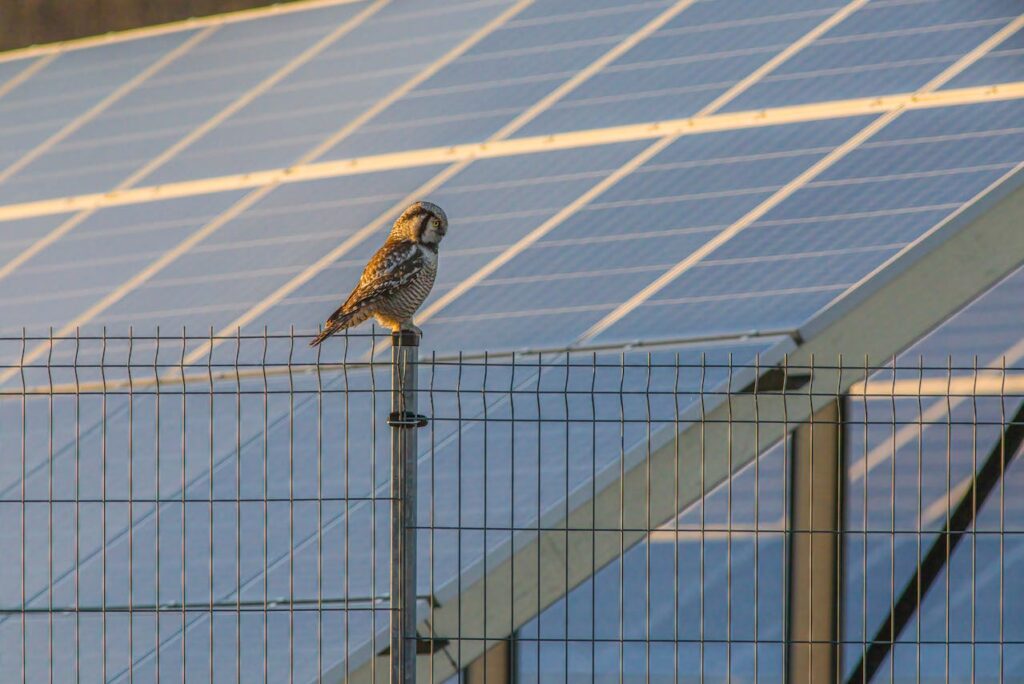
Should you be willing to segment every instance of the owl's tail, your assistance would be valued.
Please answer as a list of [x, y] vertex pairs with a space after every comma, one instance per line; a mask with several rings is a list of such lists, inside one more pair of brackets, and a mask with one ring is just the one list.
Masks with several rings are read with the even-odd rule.
[[361, 320], [355, 320], [357, 316], [358, 312], [353, 312], [345, 313], [340, 310], [334, 313], [325, 323], [323, 329], [310, 343], [310, 347], [316, 347], [329, 337], [339, 331], [361, 322]]

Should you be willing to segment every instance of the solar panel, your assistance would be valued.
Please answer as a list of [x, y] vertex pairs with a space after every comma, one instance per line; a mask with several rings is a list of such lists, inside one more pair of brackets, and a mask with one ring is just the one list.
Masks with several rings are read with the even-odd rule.
[[[444, 206], [453, 222], [424, 324], [424, 354], [667, 343], [687, 355], [743, 363], [784, 344], [800, 328], [1024, 162], [1020, 69], [1019, 6], [1011, 2], [791, 0], [753, 4], [742, 1], [447, 1], [436, 3], [340, 3], [0, 61], [0, 205], [21, 205], [25, 216], [4, 222], [0, 255], [0, 333], [140, 330], [312, 330], [348, 291], [404, 201], [422, 194]], [[386, 585], [387, 511], [337, 499], [374, 492], [388, 477], [384, 434], [346, 433], [368, 457], [317, 482], [317, 440], [341, 440], [340, 425], [383, 425], [383, 409], [354, 391], [348, 408], [311, 402], [222, 402], [200, 396], [186, 432], [173, 428], [176, 406], [161, 406], [167, 424], [156, 427], [154, 398], [137, 398], [131, 438], [121, 429], [129, 401], [111, 399], [104, 458], [97, 402], [54, 404], [55, 417], [82, 411], [81, 491], [95, 497], [139, 497], [134, 504], [108, 502], [103, 538], [99, 504], [82, 504], [81, 601], [144, 605], [160, 599], [189, 602], [186, 670], [197, 677], [209, 670], [206, 620], [214, 620], [216, 672], [245, 681], [262, 675], [263, 622], [205, 611], [210, 600], [329, 599], [323, 626], [337, 637], [317, 652], [317, 621], [295, 614], [295, 678], [310, 679], [373, 643], [372, 610], [350, 610], [342, 626], [343, 600], [381, 592]], [[642, 628], [645, 609], [664, 638], [778, 640], [782, 637], [782, 538], [763, 531], [760, 539], [737, 542], [731, 562], [738, 578], [758, 558], [759, 595], [736, 583], [729, 617], [720, 575], [675, 587], [677, 573], [693, 574], [693, 540], [656, 534], [521, 628], [520, 671], [558, 677], [564, 667], [653, 674], [702, 663], [709, 676], [727, 654], [716, 646], [653, 653], [650, 671], [630, 649], [547, 646], [544, 639], [618, 638]], [[451, 404], [435, 406], [437, 448], [421, 511], [439, 525], [529, 524], [618, 458], [621, 435], [572, 437], [593, 459], [540, 459], [538, 435], [460, 425]], [[0, 458], [0, 510], [20, 520], [20, 487], [41, 502], [25, 508], [31, 607], [72, 600], [68, 504], [45, 502], [51, 474], [59, 498], [73, 483], [70, 433], [50, 434], [43, 405], [29, 409], [27, 480], [16, 462]], [[55, 671], [119, 678], [156, 676], [154, 649], [179, 652], [178, 627], [141, 614], [134, 617], [135, 663], [127, 656], [128, 616], [111, 614], [104, 645], [90, 616], [82, 617], [82, 661], [59, 652]], [[510, 535], [439, 529], [422, 546], [421, 583], [456, 591], [456, 580]], [[782, 468], [777, 450], [733, 478], [730, 502], [720, 490], [683, 513], [678, 524], [692, 526], [694, 516], [751, 515], [741, 494], [776, 489]], [[164, 200], [99, 198], [95, 210], [66, 214], [65, 197], [147, 187], [214, 178], [217, 187], [186, 186]], [[500, 156], [443, 163], [414, 161], [416, 149], [511, 139], [524, 145]], [[722, 111], [716, 131], [633, 138], [607, 127], [693, 117], [705, 120]], [[131, 353], [199, 365], [236, 350], [138, 340]], [[911, 93], [929, 84], [965, 99], [869, 111], [838, 101]], [[733, 650], [733, 676], [777, 676], [783, 666], [781, 646]], [[996, 356], [1018, 332], [989, 322], [983, 337], [950, 332], [958, 352]], [[318, 179], [252, 185], [234, 175], [333, 161]], [[450, 440], [457, 433], [462, 450], [516, 439], [518, 460], [486, 466], [466, 460]], [[69, 617], [56, 614], [54, 636], [37, 616], [27, 618], [30, 644], [75, 639]], [[20, 566], [0, 566], [0, 605], [20, 605]], [[289, 441], [286, 415], [309, 428], [324, 407], [328, 434]], [[316, 584], [317, 539], [344, 572]], [[20, 624], [0, 618], [0, 651], [19, 652]], [[292, 674], [283, 645], [267, 655], [271, 681]], [[702, 592], [710, 619], [700, 635], [674, 612], [695, 613]], [[621, 616], [579, 597], [624, 592]], [[268, 618], [269, 643], [289, 642], [286, 614]], [[387, 153], [396, 155], [372, 172], [347, 159]], [[18, 428], [19, 408], [0, 401], [0, 427]], [[30, 649], [29, 679], [45, 670], [46, 649]], [[885, 550], [868, 549], [870, 574], [889, 567]], [[660, 606], [631, 586], [681, 594]], [[801, 104], [815, 105], [793, 122], [770, 118]], [[1001, 312], [1018, 277], [989, 296]], [[724, 562], [721, 544], [703, 541], [710, 563]], [[10, 549], [21, 545], [20, 529], [0, 527]], [[224, 498], [207, 528], [207, 493]], [[585, 141], [559, 148], [562, 133], [586, 133]], [[867, 631], [887, 607], [873, 597]], [[200, 561], [213, 542], [215, 578]], [[350, 556], [378, 560], [351, 565], [339, 555], [347, 543]], [[6, 364], [23, 352], [6, 343], [0, 354]], [[111, 478], [104, 492], [96, 473], [104, 460]], [[371, 382], [365, 373], [351, 374], [349, 390]], [[934, 626], [940, 609], [928, 604], [922, 621]], [[73, 348], [57, 344], [51, 357], [68, 360]], [[782, 517], [766, 498], [765, 525]], [[112, 354], [128, 354], [127, 340], [111, 340]], [[147, 504], [156, 495], [197, 502]], [[931, 354], [947, 348], [932, 339], [920, 347]], [[372, 350], [363, 343], [349, 351], [363, 360]], [[548, 368], [544, 382], [571, 381]], [[43, 559], [55, 548], [53, 581]], [[864, 578], [851, 565], [851, 592]], [[239, 356], [259, 360], [254, 346]]]
[[760, 8], [751, 13], [726, 3], [698, 3], [685, 10], [524, 128], [524, 135], [545, 134], [582, 128], [617, 125], [692, 116], [813, 28], [839, 7], [828, 3], [812, 3], [813, 9], [774, 2], [768, 8]]
[[733, 111], [814, 101], [866, 97], [883, 93], [912, 91], [924, 85], [1018, 14], [1012, 3], [988, 3], [984, 7], [968, 8], [946, 0], [919, 3], [869, 3], [725, 107]]
[[[5, 168], [59, 133], [93, 108], [101, 106], [104, 100], [115, 96], [117, 90], [133, 79], [144, 76], [192, 46], [198, 38], [193, 32], [186, 31], [157, 37], [143, 41], [130, 41], [99, 47], [71, 55], [60, 55], [45, 64], [36, 74], [7, 93], [0, 101], [0, 124], [5, 155], [2, 161]], [[37, 187], [35, 191], [24, 188], [7, 187], [5, 183], [0, 188], [5, 202], [50, 196], [46, 187]], [[81, 155], [76, 159], [68, 158], [61, 169], [66, 174], [79, 169], [68, 168], [69, 164], [76, 167], [87, 162]], [[81, 191], [79, 185], [72, 183], [54, 187], [50, 192]], [[129, 148], [121, 146], [122, 153]]]
[[[259, 22], [243, 22], [221, 27], [202, 36], [190, 50], [174, 58], [97, 114], [88, 118], [77, 130], [0, 187], [2, 201], [13, 202], [64, 194], [102, 191], [119, 184], [198, 127], [269, 78], [338, 26], [353, 20], [362, 5], [346, 4], [286, 16], [288, 25], [273, 30]], [[239, 61], [235, 55], [252, 51], [258, 45], [259, 59]]]
[[982, 85], [988, 83], [995, 83], [1008, 82], [1017, 77], [1024, 65], [1024, 37], [1019, 34], [1015, 34], [1002, 43], [998, 48], [991, 51], [950, 83], [950, 87], [965, 87]]
[[[935, 225], [943, 213], [950, 214], [1024, 160], [1021, 136], [1005, 129], [1008, 113], [1020, 105], [975, 105], [959, 111], [940, 110], [906, 114], [899, 131], [920, 131], [916, 120], [932, 121], [931, 131], [902, 138], [895, 130], [866, 143], [763, 216], [725, 245], [716, 265], [714, 256], [680, 278], [623, 319], [599, 338], [606, 341], [627, 339], [639, 326], [656, 336], [671, 335], [671, 325], [665, 326], [664, 307], [682, 303], [693, 318], [699, 318], [701, 310], [713, 311], [715, 317], [702, 323], [720, 332], [735, 334], [778, 322], [758, 317], [759, 306], [791, 316], [785, 325], [813, 314]], [[723, 293], [711, 290], [717, 283], [728, 283], [737, 301], [733, 319], [727, 317], [728, 304], [723, 307], [719, 297], [701, 307], [699, 298]], [[845, 248], [833, 236], [850, 235], [867, 221], [878, 238], [869, 241], [863, 231], [854, 233], [859, 243]], [[816, 250], [807, 244], [814, 231], [821, 231]], [[786, 290], [792, 290], [793, 297], [787, 305]], [[967, 135], [963, 129], [966, 124], [976, 135]], [[789, 259], [781, 250], [790, 244]], [[891, 234], [885, 227], [894, 221]], [[941, 116], [945, 125], [935, 122]]]
[[[668, 3], [625, 3], [613, 13], [583, 9], [575, 12], [559, 12], [536, 17], [516, 17], [485, 37], [470, 50], [369, 120], [363, 128], [324, 154], [330, 159], [483, 140], [495, 133], [624, 38], [657, 16]], [[540, 3], [555, 8], [558, 4]]]
[[17, 84], [19, 76], [24, 76], [23, 72], [34, 64], [34, 60], [30, 59], [16, 59], [12, 60], [0, 62], [0, 87], [4, 88], [5, 92]]
[[[429, 7], [388, 4], [279, 82], [154, 173], [152, 182], [165, 182], [248, 171], [291, 164], [309, 150], [371, 109], [377, 102], [416, 75], [501, 12], [505, 3], [438, 3]], [[312, 19], [329, 29], [335, 22]], [[394, 44], [404, 47], [396, 51]]]

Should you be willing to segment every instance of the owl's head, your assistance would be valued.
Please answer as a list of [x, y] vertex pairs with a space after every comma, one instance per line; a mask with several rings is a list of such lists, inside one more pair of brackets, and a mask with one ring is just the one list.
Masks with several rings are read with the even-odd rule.
[[392, 235], [417, 242], [435, 250], [444, 237], [448, 228], [448, 220], [444, 211], [438, 206], [432, 203], [424, 201], [418, 201], [409, 206], [396, 221], [392, 230]]

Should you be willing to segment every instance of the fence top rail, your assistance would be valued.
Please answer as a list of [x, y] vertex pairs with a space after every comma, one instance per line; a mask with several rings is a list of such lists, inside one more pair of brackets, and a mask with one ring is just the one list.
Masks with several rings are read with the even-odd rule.
[[[508, 357], [471, 359], [428, 357], [415, 362], [425, 380], [417, 392], [431, 394], [585, 395], [648, 396], [782, 395], [814, 397], [842, 395], [861, 400], [933, 397], [1014, 396], [1024, 395], [1024, 366], [1009, 366], [1001, 361], [985, 366], [974, 364], [904, 364], [876, 366], [839, 363], [762, 365], [759, 358], [738, 362], [685, 358], [676, 353], [673, 358], [630, 358], [624, 353], [613, 358], [567, 352], [560, 355], [513, 355]], [[0, 363], [0, 370], [14, 370], [14, 375], [0, 390], [0, 398], [33, 395], [151, 393], [164, 394], [206, 393], [227, 389], [250, 391], [252, 383], [273, 380], [284, 384], [261, 387], [267, 393], [310, 391], [297, 385], [305, 378], [317, 378], [316, 391], [357, 393], [384, 389], [362, 388], [356, 378], [391, 372], [391, 361], [340, 361], [259, 359], [246, 361], [237, 358], [190, 365], [152, 355], [115, 360], [102, 351], [101, 358], [60, 360], [22, 365], [16, 362]], [[604, 387], [584, 387], [587, 378], [614, 377], [622, 382]], [[320, 379], [345, 377], [341, 386], [325, 386]], [[841, 391], [836, 378], [858, 379]]]
[[[827, 358], [820, 355], [800, 364], [783, 355], [771, 363], [762, 362], [762, 353], [739, 354], [721, 346], [722, 341], [741, 345], [753, 339], [748, 334], [718, 338], [685, 338], [652, 345], [625, 345], [605, 348], [579, 347], [536, 349], [465, 350], [444, 352], [426, 351], [414, 363], [431, 366], [485, 366], [560, 365], [585, 366], [746, 368], [766, 370], [773, 367], [792, 373], [815, 370], [843, 370], [875, 372], [998, 372], [1024, 370], [1024, 366], [1003, 363], [999, 357], [984, 365], [978, 355], [965, 362], [965, 357], [893, 357], [882, 360], [850, 357], [840, 354]], [[341, 331], [327, 340], [324, 347], [309, 349], [308, 344], [318, 333], [294, 331], [225, 334], [197, 334], [184, 329], [179, 333], [163, 334], [158, 326], [153, 333], [123, 333], [81, 334], [61, 336], [36, 334], [0, 335], [0, 368], [23, 367], [69, 367], [91, 365], [129, 365], [153, 368], [154, 362], [133, 354], [137, 348], [168, 355], [182, 344], [203, 344], [211, 341], [244, 344], [254, 349], [265, 343], [288, 342], [268, 349], [268, 354], [287, 349], [318, 360], [291, 363], [278, 357], [262, 358], [258, 361], [222, 360], [231, 356], [213, 348], [203, 360], [183, 364], [189, 367], [232, 367], [262, 365], [305, 367], [324, 367], [360, 365], [390, 365], [390, 360], [373, 361], [367, 360], [321, 361], [321, 349], [346, 346], [353, 342], [386, 340], [393, 337], [392, 332], [374, 328]], [[51, 353], [31, 362], [22, 363], [9, 353], [31, 342], [53, 343]], [[81, 355], [110, 350], [133, 353], [131, 360], [114, 362], [104, 357], [82, 362]], [[54, 358], [54, 351], [77, 350], [81, 356], [68, 359]], [[163, 361], [157, 367], [180, 367], [183, 363]]]

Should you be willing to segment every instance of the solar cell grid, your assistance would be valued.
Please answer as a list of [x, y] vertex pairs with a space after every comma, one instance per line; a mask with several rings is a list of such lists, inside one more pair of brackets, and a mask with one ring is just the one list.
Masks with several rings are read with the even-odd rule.
[[[492, 287], [476, 287], [442, 311], [440, 320], [452, 327], [480, 316], [485, 320], [496, 318], [494, 312], [515, 313], [519, 319], [534, 311], [543, 319], [556, 320], [560, 312], [573, 313], [575, 322], [589, 316], [594, 320], [653, 280], [662, 272], [715, 235], [715, 217], [731, 210], [738, 217], [736, 201], [748, 198], [754, 204], [820, 158], [824, 152], [800, 153], [820, 142], [828, 149], [850, 131], [858, 121], [781, 127], [772, 131], [742, 131], [681, 139], [638, 171], [609, 189], [592, 208], [552, 231], [543, 240], [563, 240], [580, 230], [578, 242], [558, 249], [528, 249], [487, 279], [496, 281]], [[611, 241], [588, 244], [588, 240], [607, 233], [613, 235], [641, 234], [626, 247]], [[566, 344], [582, 333], [582, 329], [565, 327], [561, 332]], [[609, 206], [619, 220], [615, 223], [593, 218], [608, 211]], [[737, 161], [728, 156], [735, 149], [745, 149], [749, 157]], [[507, 279], [531, 275], [527, 282]], [[728, 209], [708, 208], [721, 204], [728, 205]], [[675, 233], [664, 231], [692, 228]]]
[[1024, 32], [1018, 32], [977, 62], [977, 63], [949, 83], [949, 87], [953, 88], [966, 86], [1008, 82], [1015, 80], [1024, 72]]
[[999, 0], [983, 4], [960, 3], [955, 0], [874, 0], [859, 12], [849, 18], [830, 33], [830, 37], [857, 36], [868, 34], [882, 27], [889, 31], [935, 27], [951, 23], [977, 21], [1015, 16], [1016, 5], [1010, 0]]
[[[275, 72], [297, 57], [312, 44], [355, 15], [360, 5], [342, 5], [312, 12], [305, 20], [310, 25], [303, 31], [282, 31], [260, 48], [259, 59], [241, 59], [262, 37], [246, 22], [219, 27], [98, 113], [19, 174], [0, 187], [0, 200], [9, 202], [36, 199], [54, 195], [101, 191], [116, 185]], [[258, 159], [250, 159], [256, 168], [260, 166]]]
[[4, 237], [3, 248], [17, 254], [25, 247], [33, 243], [54, 228], [64, 219], [67, 215], [55, 215], [51, 216], [43, 216], [3, 222]]
[[920, 236], [923, 231], [939, 222], [960, 205], [953, 203], [942, 204], [880, 212], [870, 211], [847, 215], [811, 217], [804, 219], [775, 219], [759, 221], [748, 230], [716, 251], [716, 257], [723, 259], [769, 257], [808, 251], [876, 249], [894, 249], [904, 246]]
[[739, 81], [828, 17], [835, 10], [819, 5], [811, 11], [773, 5], [766, 17], [750, 17], [745, 9], [743, 19], [725, 14], [721, 3], [698, 3], [688, 7], [664, 26], [605, 68], [592, 79], [524, 128], [524, 134], [542, 134], [593, 126], [604, 126], [681, 117], [693, 115]]
[[[218, 195], [208, 195], [147, 205], [114, 208], [95, 214], [81, 225], [75, 239], [61, 239], [44, 249], [0, 281], [0, 292], [4, 293], [5, 321], [21, 321], [8, 326], [7, 333], [12, 334], [25, 325], [41, 330], [81, 311], [172, 247], [202, 224], [209, 216], [226, 207], [238, 196], [235, 192]], [[55, 291], [51, 284], [56, 280], [75, 284], [73, 288]], [[111, 236], [108, 231], [125, 228], [140, 231]], [[118, 251], [111, 251], [112, 240], [116, 240]]]
[[848, 284], [815, 286], [798, 289], [775, 288], [726, 295], [698, 296], [653, 300], [635, 309], [625, 317], [621, 323], [601, 333], [594, 339], [601, 343], [627, 343], [632, 340], [643, 339], [665, 340], [712, 335], [729, 336], [779, 332], [793, 329], [838, 296]]
[[35, 75], [11, 90], [0, 101], [0, 125], [3, 131], [0, 140], [8, 152], [24, 153], [48, 138], [76, 117], [98, 103], [121, 85], [187, 42], [192, 36], [192, 31], [155, 38], [153, 44], [147, 41], [123, 43], [101, 49], [106, 58], [84, 69], [80, 60], [63, 54], [48, 64]]
[[[368, 122], [364, 128], [326, 153], [324, 158], [333, 159], [378, 152], [438, 146], [485, 139], [514, 119], [516, 115], [567, 80], [574, 73], [558, 66], [558, 61], [566, 56], [562, 51], [554, 51], [546, 61], [505, 59], [499, 63], [508, 69], [499, 80], [487, 80], [487, 73], [477, 74], [475, 69], [462, 70], [468, 82], [453, 86], [457, 81], [447, 76], [448, 68], [459, 69], [463, 60], [474, 63], [488, 51], [519, 50], [533, 46], [550, 46], [612, 36], [624, 39], [659, 14], [659, 8], [643, 4], [616, 15], [580, 13], [582, 20], [572, 14], [566, 14], [553, 21], [548, 18], [527, 20], [518, 29], [514, 20], [477, 43], [473, 52], [455, 61]], [[469, 91], [448, 92], [451, 88], [473, 86]], [[543, 76], [553, 69], [554, 77]], [[531, 70], [542, 69], [540, 77]], [[526, 79], [526, 83], [516, 84], [518, 79]]]
[[861, 210], [887, 210], [945, 202], [966, 202], [1005, 174], [1006, 166], [999, 165], [994, 168], [963, 169], [937, 174], [925, 173], [853, 178], [834, 184], [827, 181], [811, 184], [795, 195], [793, 203], [780, 207], [769, 215], [773, 218], [801, 218], [820, 215], [825, 205], [838, 214]]
[[614, 16], [624, 12], [628, 12], [647, 7], [666, 7], [672, 5], [675, 0], [595, 0], [591, 2], [584, 0], [536, 0], [518, 16], [518, 24], [541, 23], [550, 20], [563, 20], [567, 17], [575, 15], [590, 16]]
[[28, 58], [15, 60], [0, 62], [0, 89], [5, 95], [9, 88], [16, 87], [19, 76], [24, 77], [24, 72], [36, 65], [37, 59]]
[[[193, 146], [154, 174], [154, 181], [165, 182], [286, 165], [352, 121], [507, 8], [507, 3], [466, 4], [413, 12], [399, 5], [386, 5], [345, 36], [207, 134]], [[436, 35], [430, 30], [433, 23], [444, 23], [445, 30], [436, 29]], [[404, 46], [400, 51], [392, 48], [397, 42]], [[367, 42], [367, 33], [377, 37]]]
[[910, 91], [923, 86], [950, 65], [1016, 17], [1018, 12], [1007, 3], [951, 6], [946, 0], [930, 2], [890, 4], [869, 3], [759, 83], [725, 107], [725, 111], [737, 111], [826, 99], [845, 99], [885, 93]]

